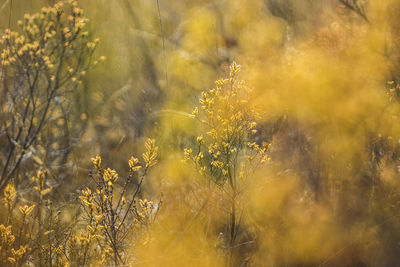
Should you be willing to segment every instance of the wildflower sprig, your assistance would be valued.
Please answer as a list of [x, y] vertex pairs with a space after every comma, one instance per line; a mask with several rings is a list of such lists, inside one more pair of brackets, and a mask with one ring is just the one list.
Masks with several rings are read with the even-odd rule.
[[184, 160], [193, 163], [199, 172], [213, 182], [224, 196], [221, 200], [226, 199], [227, 226], [227, 231], [221, 235], [228, 237], [221, 239], [225, 243], [220, 246], [226, 249], [227, 260], [228, 266], [235, 247], [240, 221], [237, 214], [242, 213], [240, 200], [245, 183], [259, 164], [266, 163], [269, 159], [268, 155], [269, 145], [265, 143], [259, 144], [254, 141], [254, 136], [257, 132], [257, 121], [260, 115], [250, 103], [250, 91], [238, 77], [240, 66], [233, 62], [230, 66], [230, 71], [228, 79], [220, 79], [215, 82], [215, 88], [202, 92], [199, 100], [200, 106], [195, 107], [192, 113], [192, 117], [198, 120], [202, 127], [202, 132], [197, 136], [194, 146], [184, 149]]
[[5, 205], [7, 209], [8, 213], [11, 213], [13, 206], [13, 204], [17, 194], [15, 188], [12, 184], [8, 184], [5, 189], [4, 192], [4, 199]]
[[20, 246], [19, 249], [15, 249], [13, 246], [15, 243], [15, 236], [12, 231], [12, 227], [11, 225], [7, 226], [7, 227], [2, 224], [0, 224], [1, 239], [0, 254], [2, 255], [1, 259], [3, 264], [7, 264], [8, 266], [12, 266], [17, 265], [22, 263], [21, 259], [26, 253], [28, 249], [28, 246]]
[[184, 154], [185, 161], [193, 161], [200, 173], [208, 175], [213, 181], [221, 185], [228, 181], [233, 189], [236, 185], [242, 164], [255, 164], [264, 163], [269, 160], [268, 153], [269, 145], [265, 143], [260, 145], [252, 141], [254, 135], [257, 131], [256, 127], [259, 114], [249, 103], [249, 96], [250, 90], [245, 86], [244, 82], [238, 79], [238, 75], [241, 67], [234, 62], [230, 66], [230, 71], [228, 79], [220, 79], [215, 82], [215, 88], [210, 89], [202, 92], [199, 100], [200, 106], [195, 107], [192, 113], [193, 118], [195, 118], [203, 125], [204, 132], [196, 137], [196, 145], [191, 148], [185, 149]]
[[[22, 217], [19, 223], [17, 221], [13, 216], [13, 208], [17, 202], [17, 193], [14, 186], [12, 184], [8, 184], [4, 191], [4, 201], [7, 208], [7, 221], [6, 225], [0, 224], [1, 239], [0, 240], [0, 262], [2, 265], [13, 266], [18, 266], [24, 263], [26, 258], [27, 254], [31, 249], [27, 244], [22, 244], [21, 236], [22, 236], [24, 230], [25, 224], [27, 218], [31, 213], [35, 207], [35, 205], [29, 205], [19, 206], [18, 208]], [[13, 227], [17, 229], [16, 234], [13, 230]]]
[[[90, 58], [99, 42], [99, 39], [92, 40], [88, 39], [88, 32], [85, 30], [88, 20], [84, 15], [83, 10], [77, 7], [77, 1], [61, 1], [50, 7], [43, 7], [39, 13], [24, 15], [24, 20], [18, 21], [19, 31], [13, 31], [6, 29], [4, 34], [0, 40], [0, 44], [4, 46], [1, 53], [1, 64], [6, 67], [10, 65], [28, 75], [32, 75], [37, 71], [41, 71], [50, 84], [58, 83], [63, 84], [74, 78], [77, 82], [81, 76], [84, 76], [91, 63], [83, 61], [82, 55], [88, 53]], [[60, 57], [65, 59], [60, 63]], [[81, 58], [75, 58], [76, 55]]]
[[49, 187], [46, 188], [45, 183], [45, 172], [38, 170], [36, 176], [33, 176], [32, 179], [33, 180], [35, 184], [33, 187], [33, 189], [39, 193], [41, 197], [51, 192], [53, 188]]
[[143, 164], [137, 157], [132, 157], [128, 160], [129, 170], [129, 175], [125, 178], [120, 178], [117, 172], [109, 168], [103, 168], [101, 164], [101, 158], [99, 155], [91, 159], [94, 168], [94, 172], [91, 177], [95, 184], [95, 188], [91, 189], [89, 188], [83, 189], [79, 197], [86, 216], [84, 220], [87, 225], [87, 230], [85, 234], [80, 236], [79, 240], [83, 238], [84, 242], [80, 241], [87, 251], [93, 245], [95, 241], [102, 244], [101, 258], [103, 263], [107, 262], [115, 264], [127, 262], [128, 256], [125, 251], [125, 240], [130, 233], [142, 225], [146, 225], [154, 210], [154, 206], [153, 202], [143, 199], [138, 198], [144, 180], [149, 170], [157, 163], [158, 149], [154, 140], [148, 139], [145, 143], [146, 150], [143, 154]]
[[[19, 167], [24, 157], [46, 126], [51, 121], [50, 116], [62, 113], [62, 107], [69, 93], [76, 91], [87, 71], [94, 67], [99, 61], [94, 59], [94, 52], [100, 40], [90, 38], [87, 29], [88, 20], [84, 15], [83, 10], [78, 7], [77, 0], [59, 1], [54, 6], [42, 8], [40, 12], [33, 14], [25, 14], [23, 20], [18, 21], [18, 30], [6, 29], [0, 40], [0, 62], [4, 87], [9, 89], [0, 89], [5, 99], [15, 104], [10, 106], [7, 101], [0, 100], [0, 109], [7, 111], [1, 119], [7, 119], [5, 123], [0, 130], [6, 133], [9, 138], [6, 151], [10, 151], [0, 172], [0, 189], [4, 189]], [[99, 60], [105, 59], [102, 56]]]

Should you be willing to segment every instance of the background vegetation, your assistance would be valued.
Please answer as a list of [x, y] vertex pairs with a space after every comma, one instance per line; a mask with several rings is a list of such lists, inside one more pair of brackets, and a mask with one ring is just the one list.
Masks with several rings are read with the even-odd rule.
[[0, 189], [2, 197], [0, 223], [0, 266], [7, 266], [307, 266], [400, 266], [400, 261], [400, 117], [400, 47], [399, 30], [400, 0], [367, 1], [359, 0], [100, 0], [94, 1], [4, 0], [0, 2], [1, 60], [0, 109]]

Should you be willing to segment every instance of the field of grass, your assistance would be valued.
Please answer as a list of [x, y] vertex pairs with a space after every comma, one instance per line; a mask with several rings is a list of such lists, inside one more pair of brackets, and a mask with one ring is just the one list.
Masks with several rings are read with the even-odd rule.
[[0, 8], [0, 266], [271, 266], [275, 267], [314, 266], [400, 266], [400, 26], [400, 0], [60, 0], [1, 0]]

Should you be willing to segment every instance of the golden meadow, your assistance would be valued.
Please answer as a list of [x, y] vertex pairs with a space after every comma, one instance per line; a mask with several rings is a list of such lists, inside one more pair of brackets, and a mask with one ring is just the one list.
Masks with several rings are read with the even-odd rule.
[[0, 102], [0, 266], [344, 266], [400, 266], [400, 27], [400, 0], [129, 0], [63, 1], [3, 0], [0, 4], [0, 59], [1, 63]]

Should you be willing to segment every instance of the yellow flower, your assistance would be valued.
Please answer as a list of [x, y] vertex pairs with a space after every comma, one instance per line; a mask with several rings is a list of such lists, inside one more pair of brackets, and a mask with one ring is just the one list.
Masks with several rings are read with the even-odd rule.
[[143, 153], [143, 158], [146, 164], [146, 168], [148, 168], [156, 164], [157, 162], [158, 148], [159, 147], [155, 146], [155, 140], [153, 139], [147, 139], [146, 144], [145, 142], [146, 151], [147, 152]]
[[35, 206], [35, 205], [30, 206], [26, 205], [22, 206], [24, 207], [19, 207], [20, 212], [25, 216], [27, 216], [31, 213]]
[[12, 184], [8, 184], [4, 190], [4, 195], [6, 204], [11, 206], [11, 204], [15, 198], [16, 196], [16, 192], [15, 188]]
[[101, 158], [98, 154], [95, 158], [91, 158], [92, 164], [93, 164], [95, 168], [100, 168], [101, 162]]
[[138, 171], [141, 167], [142, 166], [137, 166], [137, 165], [139, 161], [140, 160], [132, 156], [128, 162], [129, 164], [130, 169], [134, 172]]
[[204, 139], [202, 135], [201, 135], [197, 137], [197, 142], [200, 144], [204, 144]]

